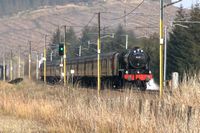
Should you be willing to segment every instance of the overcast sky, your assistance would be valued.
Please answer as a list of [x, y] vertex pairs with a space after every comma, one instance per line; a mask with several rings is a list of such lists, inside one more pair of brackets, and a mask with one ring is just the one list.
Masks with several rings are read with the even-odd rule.
[[[182, 4], [184, 8], [190, 8], [192, 4], [197, 4], [195, 3], [200, 1], [198, 0], [181, 0], [183, 1], [178, 3], [175, 5], [179, 7], [181, 3]], [[178, 1], [176, 0], [171, 0], [174, 1]]]

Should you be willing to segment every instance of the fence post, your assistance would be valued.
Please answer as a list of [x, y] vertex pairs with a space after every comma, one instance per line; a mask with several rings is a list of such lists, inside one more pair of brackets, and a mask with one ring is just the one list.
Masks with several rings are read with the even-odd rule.
[[177, 89], [179, 85], [179, 76], [178, 72], [173, 72], [172, 75], [172, 89]]
[[147, 117], [148, 115], [148, 118], [151, 114], [151, 110], [150, 112], [151, 108], [150, 105], [150, 101], [147, 99], [146, 99], [145, 104], [144, 108], [145, 106], [145, 111], [144, 111]]
[[142, 99], [139, 99], [139, 109], [138, 107], [139, 111], [139, 114], [142, 114], [142, 105], [143, 107], [142, 103]]

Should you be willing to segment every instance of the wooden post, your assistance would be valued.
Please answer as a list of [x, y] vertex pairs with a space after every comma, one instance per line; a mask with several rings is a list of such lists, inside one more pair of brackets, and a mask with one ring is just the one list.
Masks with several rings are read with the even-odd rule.
[[173, 72], [172, 75], [172, 89], [177, 89], [179, 85], [179, 76], [178, 72]]

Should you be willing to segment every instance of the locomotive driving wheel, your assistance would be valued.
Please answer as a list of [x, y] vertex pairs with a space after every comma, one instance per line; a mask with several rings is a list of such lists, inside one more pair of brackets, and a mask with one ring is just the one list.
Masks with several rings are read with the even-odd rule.
[[114, 78], [112, 82], [112, 88], [114, 89], [118, 89], [123, 87], [123, 80], [122, 79], [117, 77], [118, 78]]
[[147, 87], [146, 82], [144, 81], [136, 81], [136, 87], [140, 89], [141, 91], [145, 91]]
[[141, 82], [140, 90], [143, 91], [145, 91], [147, 87], [146, 82], [142, 81]]

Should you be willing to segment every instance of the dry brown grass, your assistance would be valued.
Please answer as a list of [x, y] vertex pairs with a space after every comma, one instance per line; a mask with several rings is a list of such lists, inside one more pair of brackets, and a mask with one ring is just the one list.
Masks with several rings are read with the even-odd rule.
[[[18, 119], [31, 121], [35, 123], [40, 127], [28, 130], [30, 132], [36, 132], [40, 131], [49, 132], [97, 132], [101, 133], [114, 132], [112, 133], [121, 132], [126, 132], [130, 133], [135, 132], [148, 132], [152, 133], [157, 132], [199, 132], [200, 126], [199, 120], [200, 118], [198, 112], [194, 115], [192, 115], [189, 124], [187, 118], [187, 112], [183, 113], [179, 118], [170, 105], [177, 104], [184, 105], [185, 109], [189, 105], [193, 107], [197, 110], [199, 110], [200, 103], [199, 82], [193, 78], [192, 80], [182, 84], [180, 88], [182, 90], [176, 90], [173, 95], [165, 94], [164, 100], [159, 99], [158, 96], [150, 95], [146, 94], [134, 93], [128, 90], [124, 92], [105, 90], [101, 93], [101, 97], [98, 97], [96, 91], [91, 89], [65, 88], [61, 86], [46, 86], [29, 81], [25, 81], [18, 85], [10, 85], [6, 83], [0, 82], [1, 87], [0, 92], [0, 116], [16, 117]], [[156, 110], [149, 108], [150, 102], [152, 99], [156, 102], [161, 101], [167, 102], [166, 106], [160, 107], [159, 105], [157, 113]], [[140, 107], [138, 103], [140, 98], [142, 102], [141, 111], [139, 109]], [[25, 127], [16, 127], [20, 129]], [[152, 107], [157, 105], [153, 105]]]
[[178, 89], [174, 91], [172, 99], [173, 100], [178, 103], [191, 106], [196, 107], [200, 107], [200, 81], [199, 77], [192, 77], [187, 80], [184, 80], [181, 84]]

